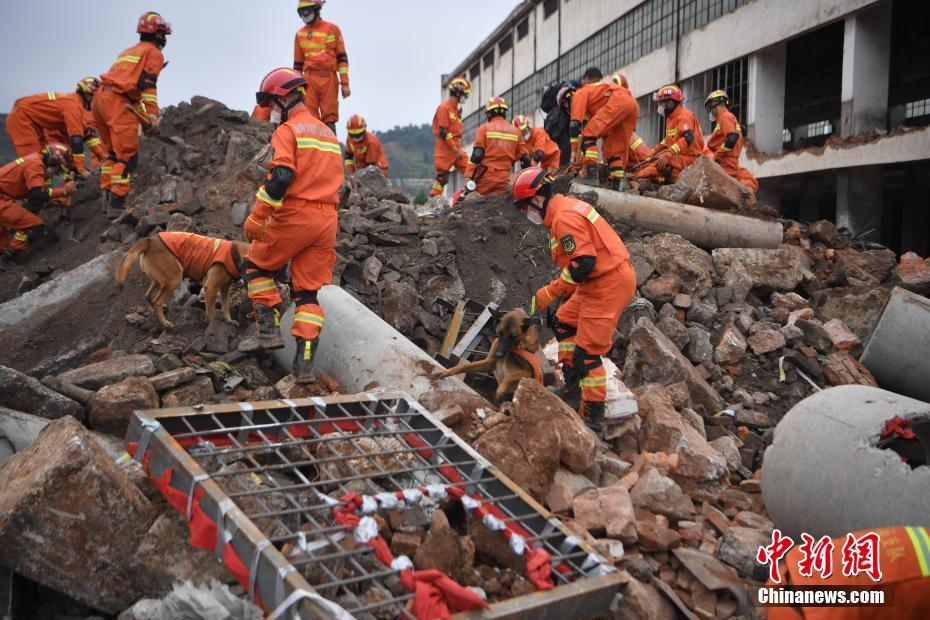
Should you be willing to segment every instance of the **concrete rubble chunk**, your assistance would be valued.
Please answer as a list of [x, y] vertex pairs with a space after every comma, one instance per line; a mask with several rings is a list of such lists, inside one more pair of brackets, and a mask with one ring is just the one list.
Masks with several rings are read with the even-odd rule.
[[830, 333], [826, 330], [821, 322], [815, 319], [805, 320], [807, 319], [799, 319], [795, 321], [795, 325], [803, 331], [805, 340], [816, 349], [824, 353], [832, 352], [833, 344]]
[[125, 436], [133, 411], [153, 409], [158, 407], [159, 401], [155, 389], [147, 379], [136, 377], [128, 377], [121, 382], [101, 388], [91, 399], [88, 405], [88, 420], [90, 427], [99, 432], [114, 435], [120, 437]]
[[0, 406], [5, 407], [49, 419], [55, 419], [69, 415], [83, 421], [85, 417], [84, 407], [79, 403], [45, 386], [34, 378], [8, 367], [0, 366]]
[[714, 349], [714, 361], [721, 364], [734, 364], [740, 361], [745, 353], [747, 344], [746, 340], [734, 322], [730, 320], [722, 328], [719, 335], [719, 341], [717, 345]]
[[68, 371], [59, 375], [59, 380], [85, 388], [96, 390], [108, 385], [116, 383], [130, 376], [150, 376], [156, 373], [155, 365], [149, 356], [142, 354], [135, 354], [114, 357]]
[[555, 473], [552, 485], [545, 497], [545, 502], [551, 511], [557, 513], [568, 512], [572, 507], [572, 501], [579, 494], [589, 489], [596, 489], [596, 486], [588, 478], [571, 472], [563, 468], [559, 468]]
[[789, 246], [782, 246], [776, 249], [742, 248], [717, 248], [712, 253], [714, 267], [720, 275], [726, 274], [734, 263], [741, 263], [751, 279], [753, 288], [771, 291], [792, 291], [804, 280], [805, 267], [798, 253]]
[[661, 319], [656, 325], [659, 330], [674, 343], [679, 350], [684, 350], [690, 340], [690, 335], [687, 328], [683, 324], [673, 317], [668, 316]]
[[738, 526], [731, 526], [724, 533], [717, 548], [716, 555], [720, 560], [736, 569], [740, 576], [758, 581], [765, 581], [768, 575], [768, 566], [760, 563], [755, 559], [760, 546], [765, 546], [771, 543], [771, 532]]
[[729, 267], [723, 275], [724, 284], [731, 289], [733, 303], [741, 303], [745, 301], [753, 286], [753, 281], [750, 275], [744, 266], [742, 262], [734, 261]]
[[827, 297], [816, 309], [817, 317], [824, 321], [839, 319], [864, 342], [865, 342], [879, 318], [892, 292], [891, 287], [876, 287], [862, 293], [851, 293], [844, 295]]
[[690, 242], [678, 235], [667, 233], [662, 233], [649, 238], [645, 248], [645, 257], [660, 275], [671, 275], [681, 284], [681, 293], [692, 293], [707, 289], [713, 284], [711, 279], [713, 264], [708, 254]]
[[215, 619], [262, 620], [265, 616], [261, 609], [249, 601], [235, 595], [226, 585], [214, 580], [208, 584], [196, 585], [191, 581], [175, 583], [170, 593], [161, 599], [147, 598], [139, 601], [119, 615], [117, 620], [159, 620], [205, 618]]
[[903, 286], [911, 290], [924, 294], [930, 291], [930, 258], [925, 259], [913, 252], [907, 252], [900, 257], [897, 272]]
[[880, 387], [871, 372], [862, 364], [846, 351], [838, 351], [828, 354], [822, 364], [823, 374], [832, 386], [855, 384], [876, 387]]
[[703, 408], [706, 413], [716, 412], [722, 408], [722, 402], [719, 395], [698, 372], [688, 359], [684, 357], [674, 344], [651, 323], [646, 317], [638, 320], [632, 331], [623, 370], [625, 382], [631, 388], [655, 382], [665, 385], [685, 380], [688, 385], [695, 408]]
[[197, 375], [193, 368], [187, 367], [182, 367], [159, 374], [150, 378], [149, 380], [153, 387], [159, 392], [164, 391], [194, 380]]
[[748, 345], [756, 355], [761, 355], [779, 350], [787, 344], [784, 335], [779, 331], [768, 329], [761, 329], [747, 339]]
[[713, 356], [713, 347], [711, 343], [710, 333], [707, 330], [695, 325], [688, 328], [689, 336], [689, 342], [684, 352], [689, 360], [695, 364], [700, 364], [710, 361]]
[[675, 520], [686, 519], [691, 515], [691, 507], [682, 490], [671, 478], [664, 476], [655, 469], [650, 469], [641, 475], [639, 480], [629, 493], [634, 506]]
[[[0, 470], [0, 546], [4, 551], [4, 562], [17, 573], [104, 612], [115, 614], [127, 608], [139, 598], [132, 575], [126, 569], [126, 560], [137, 550], [139, 526], [153, 518], [152, 507], [140, 491], [129, 481], [86, 429], [75, 418], [65, 417], [51, 423], [30, 446], [13, 456]], [[88, 579], [88, 575], [106, 575], [106, 579]]]
[[756, 205], [756, 197], [754, 193], [735, 179], [731, 177], [714, 161], [707, 157], [699, 157], [694, 163], [681, 172], [677, 184], [685, 187], [689, 190], [684, 202], [688, 204], [718, 210], [736, 210], [742, 208], [750, 208]]
[[614, 615], [615, 618], [635, 618], [645, 620], [676, 620], [679, 616], [674, 606], [651, 584], [644, 583], [631, 577], [625, 587], [621, 588], [621, 593], [617, 603], [617, 608]]
[[451, 526], [445, 513], [438, 509], [433, 512], [430, 527], [421, 545], [411, 559], [419, 570], [437, 569], [454, 578], [467, 574], [467, 570], [474, 562], [474, 548], [471, 549], [471, 557], [468, 557], [467, 548], [463, 546], [459, 536]]
[[876, 250], [856, 251], [851, 249], [838, 251], [838, 258], [836, 268], [838, 272], [845, 276], [849, 283], [853, 285], [868, 285], [872, 286], [880, 284], [889, 278], [896, 264], [896, 257], [894, 252], [888, 249]]
[[209, 402], [214, 393], [212, 380], [207, 376], [201, 376], [193, 381], [180, 386], [165, 393], [162, 398], [162, 406], [166, 408], [174, 407], [191, 406]]
[[823, 327], [836, 349], [840, 351], [851, 351], [860, 346], [860, 340], [840, 319], [832, 319], [823, 324]]

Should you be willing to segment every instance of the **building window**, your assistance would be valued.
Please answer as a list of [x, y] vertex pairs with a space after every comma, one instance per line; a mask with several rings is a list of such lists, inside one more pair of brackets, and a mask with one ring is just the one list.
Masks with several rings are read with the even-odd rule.
[[469, 76], [471, 80], [477, 79], [480, 74], [480, 63], [476, 63], [469, 69]]
[[923, 116], [930, 115], [930, 99], [924, 99], [922, 100], [908, 102], [906, 105], [905, 115], [907, 119], [911, 119]]
[[493, 49], [483, 57], [483, 69], [487, 69], [493, 65], [495, 58], [495, 54]]
[[527, 36], [529, 32], [529, 22], [528, 18], [524, 18], [517, 26], [517, 36], [518, 40], [521, 40]]
[[829, 135], [833, 133], [833, 126], [830, 119], [807, 124], [807, 133], [808, 137], [823, 136]]
[[792, 140], [792, 133], [790, 129], [784, 128], [783, 131], [783, 143], [790, 143]]
[[559, 0], [545, 0], [543, 4], [544, 12], [544, 19], [548, 19], [551, 15], [557, 11], [559, 7]]
[[513, 37], [512, 33], [508, 33], [505, 37], [501, 39], [498, 45], [498, 51], [501, 56], [513, 48]]

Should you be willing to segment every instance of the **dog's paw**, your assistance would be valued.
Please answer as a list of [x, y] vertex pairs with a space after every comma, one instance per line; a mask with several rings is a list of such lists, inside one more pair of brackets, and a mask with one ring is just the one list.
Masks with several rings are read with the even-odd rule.
[[174, 329], [175, 325], [171, 322], [169, 321], [165, 321], [160, 324], [166, 329]]
[[442, 369], [435, 369], [430, 373], [430, 377], [434, 379], [442, 379], [447, 378], [450, 376], [446, 370]]
[[238, 327], [239, 323], [236, 321], [232, 319], [223, 319], [224, 323], [228, 325]]

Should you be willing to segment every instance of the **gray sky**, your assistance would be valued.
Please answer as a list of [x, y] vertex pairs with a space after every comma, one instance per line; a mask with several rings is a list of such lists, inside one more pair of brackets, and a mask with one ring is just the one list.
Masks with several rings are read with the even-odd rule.
[[[167, 106], [199, 94], [219, 100], [233, 108], [251, 111], [259, 81], [272, 67], [293, 65], [293, 36], [302, 24], [296, 13], [297, 0], [85, 0], [1, 0], [0, 15], [0, 85], [0, 111], [9, 111], [16, 98], [49, 90], [70, 91], [82, 76], [106, 72], [121, 51], [137, 42], [136, 19], [147, 10], [160, 12], [175, 30], [163, 52], [170, 63], [159, 79], [160, 102]], [[352, 96], [340, 105], [340, 135], [345, 135], [344, 123], [352, 113], [363, 113], [372, 129], [385, 130], [397, 125], [430, 122], [438, 101], [440, 74], [453, 70], [519, 2], [514, 0], [328, 0], [322, 17], [339, 25], [345, 37], [350, 66]]]

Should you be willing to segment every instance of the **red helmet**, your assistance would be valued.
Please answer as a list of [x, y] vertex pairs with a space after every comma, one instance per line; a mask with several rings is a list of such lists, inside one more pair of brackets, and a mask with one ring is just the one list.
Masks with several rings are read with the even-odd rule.
[[535, 197], [539, 190], [543, 187], [554, 182], [554, 177], [541, 167], [532, 166], [522, 170], [515, 181], [512, 190], [514, 206], [522, 210], [525, 210], [530, 200]]
[[367, 124], [364, 118], [360, 115], [352, 115], [348, 121], [347, 128], [348, 133], [353, 136], [358, 136], [364, 134], [367, 130]]
[[658, 103], [659, 102], [672, 100], [680, 103], [684, 101], [684, 97], [680, 88], [675, 85], [666, 85], [656, 91], [653, 96], [653, 100]]
[[92, 95], [97, 92], [100, 86], [100, 80], [96, 77], [90, 76], [79, 81], [76, 86], [78, 91]]
[[307, 83], [302, 74], [291, 68], [282, 67], [271, 71], [262, 80], [259, 91], [256, 94], [256, 98], [257, 104], [263, 107], [269, 106], [273, 98], [278, 97], [282, 97], [296, 90], [305, 88]]
[[524, 115], [519, 115], [513, 119], [513, 124], [521, 133], [525, 133], [530, 127], [529, 119]]
[[624, 88], [629, 89], [629, 85], [627, 80], [625, 76], [618, 72], [611, 76], [611, 81], [620, 86]]
[[170, 25], [159, 13], [153, 12], [148, 12], [140, 16], [137, 27], [137, 33], [146, 33], [150, 34], [161, 33], [168, 35], [172, 34], [172, 30]]
[[449, 82], [448, 87], [450, 94], [455, 95], [471, 95], [471, 86], [469, 81], [464, 77], [456, 77]]
[[45, 145], [41, 152], [47, 166], [53, 166], [57, 165], [65, 169], [71, 169], [74, 167], [71, 149], [64, 144], [56, 142], [52, 142]]

